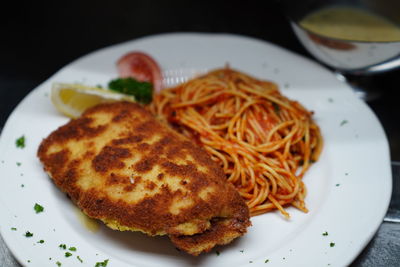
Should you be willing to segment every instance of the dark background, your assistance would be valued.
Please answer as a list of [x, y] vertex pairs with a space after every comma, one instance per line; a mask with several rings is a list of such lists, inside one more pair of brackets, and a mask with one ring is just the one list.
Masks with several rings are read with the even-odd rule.
[[[0, 52], [0, 125], [2, 126], [10, 113], [19, 101], [30, 91], [69, 62], [93, 50], [140, 37], [157, 33], [194, 31], [199, 32], [225, 32], [245, 35], [258, 38], [275, 44], [311, 58], [295, 37], [286, 18], [277, 1], [185, 1], [181, 0], [165, 1], [105, 1], [92, 1], [38, 1], [14, 2], [11, 7], [1, 9], [0, 24], [1, 33]], [[372, 82], [382, 95], [379, 99], [368, 103], [382, 122], [390, 141], [393, 160], [400, 161], [400, 145], [397, 139], [400, 135], [400, 127], [397, 118], [400, 113], [397, 108], [400, 77], [400, 70], [375, 76]]]
[[[15, 106], [22, 100], [27, 93], [71, 61], [97, 49], [121, 42], [149, 35], [168, 32], [214, 32], [241, 34], [270, 42], [310, 58], [312, 58], [296, 39], [284, 14], [276, 1], [185, 1], [181, 0], [163, 1], [99, 1], [53, 1], [49, 3], [40, 1], [13, 1], [12, 6], [1, 8], [0, 15], [0, 129]], [[380, 92], [380, 97], [368, 103], [380, 119], [389, 138], [392, 160], [400, 161], [400, 143], [399, 102], [397, 96], [400, 89], [400, 71], [396, 70], [388, 73], [380, 74], [369, 78], [370, 84]], [[385, 240], [380, 240], [378, 235], [378, 241], [373, 241], [356, 261], [354, 266], [375, 266], [366, 264], [371, 261], [371, 254], [376, 253], [375, 247], [385, 243]]]

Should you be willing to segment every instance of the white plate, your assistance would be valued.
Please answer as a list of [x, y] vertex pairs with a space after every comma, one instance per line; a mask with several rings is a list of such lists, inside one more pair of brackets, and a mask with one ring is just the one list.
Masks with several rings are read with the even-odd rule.
[[[351, 263], [372, 237], [380, 224], [387, 209], [391, 193], [391, 173], [387, 139], [378, 120], [368, 107], [356, 97], [348, 86], [336, 80], [333, 74], [317, 64], [268, 43], [244, 37], [221, 34], [165, 34], [131, 41], [94, 52], [68, 65], [30, 93], [16, 108], [5, 125], [0, 142], [0, 214], [1, 234], [13, 253], [21, 263], [36, 266], [55, 266], [57, 260], [64, 266], [93, 266], [97, 262], [109, 259], [108, 266], [262, 266], [266, 266], [265, 261], [272, 266], [343, 266]], [[102, 227], [95, 233], [89, 231], [79, 220], [73, 205], [53, 184], [44, 172], [36, 156], [38, 145], [45, 136], [69, 120], [56, 112], [50, 101], [49, 93], [52, 82], [82, 82], [89, 85], [105, 84], [117, 76], [115, 62], [121, 55], [132, 50], [142, 50], [152, 55], [165, 71], [192, 73], [224, 66], [227, 62], [232, 67], [261, 78], [273, 80], [279, 84], [284, 94], [303, 103], [307, 108], [315, 111], [315, 119], [320, 126], [326, 143], [321, 158], [309, 171], [304, 178], [308, 191], [306, 202], [310, 212], [305, 214], [293, 208], [288, 208], [292, 218], [287, 222], [277, 211], [252, 218], [253, 225], [245, 236], [224, 247], [219, 247], [211, 253], [193, 257], [178, 252], [166, 238], [151, 238], [139, 233], [118, 232]], [[78, 248], [71, 257], [64, 257], [65, 251], [58, 247], [61, 243]], [[23, 134], [26, 138], [26, 147], [22, 149], [16, 147], [15, 140]], [[33, 209], [35, 202], [45, 207], [44, 212], [36, 214]], [[27, 231], [33, 232], [33, 237], [28, 238], [23, 235]], [[80, 255], [83, 265], [75, 257]], [[45, 243], [37, 243], [42, 238]]]

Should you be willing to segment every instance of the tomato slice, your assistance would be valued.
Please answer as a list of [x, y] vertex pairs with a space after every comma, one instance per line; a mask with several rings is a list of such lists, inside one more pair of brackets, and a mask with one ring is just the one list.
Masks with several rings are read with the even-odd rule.
[[161, 70], [159, 66], [155, 60], [150, 56], [142, 52], [134, 51], [126, 54], [120, 58], [117, 62], [117, 67], [119, 75], [121, 78], [131, 77], [139, 81], [144, 82], [144, 81], [149, 82], [153, 84], [153, 88], [155, 92], [159, 92], [163, 88], [162, 81], [162, 77]]

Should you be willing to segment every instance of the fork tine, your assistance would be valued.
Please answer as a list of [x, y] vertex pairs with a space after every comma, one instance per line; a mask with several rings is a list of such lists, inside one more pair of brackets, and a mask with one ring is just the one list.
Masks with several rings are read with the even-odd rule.
[[183, 83], [194, 77], [201, 75], [207, 72], [207, 69], [171, 69], [163, 72], [163, 81], [164, 87], [168, 87], [175, 86], [179, 84]]

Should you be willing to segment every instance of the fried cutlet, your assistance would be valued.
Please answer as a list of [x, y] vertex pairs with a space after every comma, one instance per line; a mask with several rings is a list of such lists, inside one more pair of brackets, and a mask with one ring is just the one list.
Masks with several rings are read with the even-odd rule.
[[147, 111], [138, 104], [125, 102], [116, 102], [99, 105], [89, 109], [80, 117], [59, 128], [42, 141], [38, 151], [38, 155], [46, 171], [58, 187], [67, 194], [78, 207], [89, 217], [99, 219], [112, 229], [138, 231], [151, 235], [168, 235], [177, 248], [194, 255], [208, 251], [215, 246], [225, 244], [244, 234], [250, 224], [248, 207], [233, 186], [227, 182], [223, 171], [203, 149], [157, 120]]

